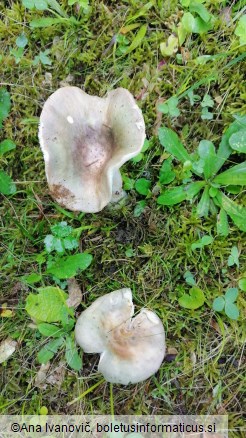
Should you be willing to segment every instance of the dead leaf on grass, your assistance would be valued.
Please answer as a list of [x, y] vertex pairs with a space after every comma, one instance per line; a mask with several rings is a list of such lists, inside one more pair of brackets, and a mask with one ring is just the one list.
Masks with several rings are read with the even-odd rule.
[[64, 362], [60, 362], [59, 365], [52, 370], [51, 371], [47, 378], [47, 383], [58, 387], [60, 388], [64, 380], [65, 376], [65, 364]]
[[13, 316], [14, 314], [13, 310], [9, 308], [8, 307], [7, 303], [3, 303], [1, 306], [0, 312], [0, 316], [2, 317], [6, 317], [9, 318]]
[[45, 382], [46, 381], [47, 373], [50, 367], [50, 362], [46, 363], [48, 364], [42, 364], [36, 376], [34, 381], [35, 385], [36, 386], [41, 389], [46, 389], [47, 385]]
[[7, 339], [0, 343], [0, 363], [2, 363], [6, 361], [15, 351], [17, 343], [17, 342], [11, 339], [12, 338], [7, 338]]
[[69, 297], [66, 301], [68, 307], [72, 307], [77, 308], [81, 302], [82, 300], [82, 294], [81, 289], [76, 279], [75, 278], [72, 278], [68, 279], [68, 291]]

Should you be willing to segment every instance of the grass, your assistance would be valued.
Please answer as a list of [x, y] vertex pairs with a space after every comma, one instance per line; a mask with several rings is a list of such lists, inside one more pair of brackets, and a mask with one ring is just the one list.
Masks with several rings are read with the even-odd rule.
[[[234, 32], [238, 15], [243, 7], [243, 1], [233, 2], [228, 23], [223, 19], [227, 2], [206, 2], [209, 10], [215, 17], [214, 29], [202, 35], [190, 35], [180, 50], [184, 60], [179, 64], [175, 56], [163, 58], [158, 47], [170, 34], [173, 23], [177, 23], [183, 8], [178, 1], [158, 1], [147, 11], [131, 22], [148, 25], [147, 34], [136, 49], [123, 56], [117, 56], [117, 49], [109, 42], [146, 3], [138, 0], [117, 3], [92, 0], [90, 14], [78, 13], [76, 7], [68, 7], [66, 1], [59, 2], [69, 16], [74, 15], [80, 24], [58, 24], [44, 28], [30, 28], [30, 21], [42, 17], [53, 17], [52, 12], [25, 9], [20, 2], [5, 1], [0, 14], [0, 40], [3, 44], [0, 86], [6, 86], [11, 95], [11, 113], [4, 123], [3, 139], [8, 137], [15, 141], [17, 148], [8, 154], [8, 161], [3, 161], [3, 166], [17, 183], [17, 193], [11, 197], [2, 196], [0, 208], [1, 260], [0, 303], [6, 303], [15, 312], [11, 318], [1, 318], [0, 339], [15, 338], [18, 342], [16, 352], [1, 368], [0, 413], [20, 413], [31, 414], [39, 412], [41, 406], [46, 406], [49, 413], [63, 414], [72, 412], [129, 414], [229, 414], [230, 428], [235, 429], [242, 428], [245, 409], [245, 296], [241, 292], [238, 301], [240, 316], [238, 321], [229, 320], [226, 316], [212, 311], [213, 299], [228, 287], [235, 287], [245, 270], [245, 235], [230, 223], [231, 232], [228, 238], [216, 236], [213, 217], [203, 221], [196, 217], [191, 204], [187, 203], [169, 208], [157, 206], [156, 197], [153, 193], [147, 201], [147, 206], [140, 217], [134, 217], [133, 212], [137, 201], [145, 199], [134, 190], [130, 190], [125, 204], [118, 209], [108, 207], [98, 214], [76, 214], [60, 208], [50, 197], [45, 176], [43, 159], [37, 136], [38, 118], [45, 100], [60, 86], [61, 80], [80, 87], [90, 94], [104, 96], [107, 91], [120, 86], [131, 90], [144, 114], [147, 136], [152, 139], [152, 145], [139, 163], [127, 162], [122, 169], [123, 174], [135, 180], [148, 175], [153, 187], [157, 181], [162, 159], [163, 149], [157, 138], [158, 127], [165, 125], [176, 131], [190, 152], [195, 150], [200, 140], [205, 138], [217, 144], [226, 127], [232, 122], [234, 113], [245, 113], [245, 61], [241, 60], [244, 50]], [[40, 366], [37, 362], [37, 353], [45, 341], [37, 333], [24, 309], [26, 295], [37, 288], [24, 285], [21, 281], [21, 276], [40, 271], [36, 258], [43, 250], [43, 240], [50, 231], [50, 226], [65, 219], [74, 228], [85, 227], [81, 234], [80, 247], [94, 255], [93, 265], [77, 277], [83, 291], [83, 307], [89, 305], [96, 297], [122, 287], [131, 287], [136, 308], [147, 306], [156, 312], [162, 319], [166, 332], [168, 348], [175, 348], [175, 354], [168, 354], [159, 372], [145, 382], [125, 387], [107, 384], [97, 372], [98, 355], [83, 355], [84, 369], [77, 373], [68, 368], [60, 354], [51, 363], [44, 383], [38, 387], [35, 382]], [[180, 308], [178, 298], [190, 289], [183, 277], [185, 270], [190, 270], [206, 297], [204, 306], [194, 311]], [[213, 121], [202, 120], [199, 105], [191, 107], [186, 94], [193, 86], [201, 98], [208, 92], [216, 102]], [[164, 101], [174, 95], [179, 97], [180, 116], [172, 119], [156, 111], [157, 102]], [[28, 40], [23, 56], [18, 64], [9, 49], [15, 47], [16, 38], [24, 32]], [[190, 244], [206, 233], [215, 237], [212, 244], [200, 250], [191, 251]], [[239, 266], [228, 267], [227, 262], [231, 249], [235, 244], [240, 249]], [[51, 65], [33, 64], [35, 56], [48, 49]], [[196, 64], [195, 59], [202, 55], [213, 55], [213, 59], [203, 64]], [[238, 195], [242, 205], [246, 205], [245, 190]], [[132, 42], [138, 29], [133, 29], [126, 36]], [[43, 276], [42, 280], [45, 285], [53, 284], [51, 277]], [[131, 247], [136, 255], [127, 258], [125, 251]], [[231, 436], [242, 436], [239, 431], [234, 431]]]

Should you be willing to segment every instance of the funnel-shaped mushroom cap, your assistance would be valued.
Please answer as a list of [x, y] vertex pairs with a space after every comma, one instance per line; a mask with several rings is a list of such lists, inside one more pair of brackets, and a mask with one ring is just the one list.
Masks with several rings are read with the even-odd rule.
[[49, 97], [44, 106], [40, 118], [39, 139], [45, 162], [46, 174], [51, 194], [58, 203], [73, 211], [97, 212], [103, 209], [122, 189], [122, 182], [119, 168], [129, 159], [137, 155], [141, 150], [145, 136], [145, 127], [143, 117], [131, 94], [126, 89], [120, 88], [110, 92], [105, 98], [90, 96], [77, 87], [64, 87], [59, 89]]
[[101, 353], [98, 369], [104, 376], [107, 381], [114, 383], [129, 384], [145, 380], [152, 375], [159, 369], [165, 354], [165, 335], [163, 326], [161, 321], [157, 315], [151, 311], [144, 309], [133, 319], [134, 307], [132, 301], [131, 289], [121, 289], [105, 295], [99, 298], [88, 308], [80, 315], [75, 328], [75, 336], [78, 343], [86, 353]]

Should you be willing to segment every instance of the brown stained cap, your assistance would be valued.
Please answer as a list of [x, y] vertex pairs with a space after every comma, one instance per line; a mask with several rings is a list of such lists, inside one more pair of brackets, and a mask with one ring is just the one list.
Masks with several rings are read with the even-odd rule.
[[73, 211], [94, 212], [100, 211], [122, 191], [122, 181], [119, 169], [125, 162], [139, 153], [142, 147], [145, 137], [145, 125], [141, 110], [137, 106], [132, 95], [128, 90], [121, 88], [112, 91], [104, 98], [89, 95], [77, 87], [68, 86], [59, 89], [51, 95], [45, 103], [40, 117], [39, 138], [45, 161], [46, 174], [51, 194], [56, 201], [63, 206]]
[[132, 318], [134, 311], [134, 307], [132, 301], [132, 294], [130, 289], [124, 288], [105, 295], [99, 298], [81, 314], [76, 324], [75, 331], [76, 340], [86, 353], [101, 353], [98, 369], [108, 382], [124, 384], [135, 383], [145, 380], [158, 371], [163, 360], [165, 352], [165, 335], [162, 323], [158, 316], [153, 312], [144, 308], [136, 317]]

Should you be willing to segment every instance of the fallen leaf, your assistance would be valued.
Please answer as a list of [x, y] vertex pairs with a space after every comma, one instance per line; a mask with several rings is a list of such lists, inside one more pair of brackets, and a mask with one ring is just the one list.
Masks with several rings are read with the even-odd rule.
[[7, 303], [3, 303], [0, 310], [0, 316], [3, 317], [8, 317], [8, 318], [13, 316], [14, 313], [12, 309], [8, 308], [7, 307]]
[[82, 300], [82, 294], [81, 289], [76, 279], [75, 278], [72, 278], [68, 279], [68, 291], [69, 297], [66, 301], [68, 307], [72, 307], [77, 308], [81, 302]]
[[65, 374], [65, 364], [64, 362], [60, 362], [59, 365], [52, 370], [51, 371], [46, 380], [48, 384], [54, 385], [60, 388], [64, 380]]
[[162, 42], [160, 45], [160, 49], [161, 53], [164, 57], [168, 57], [173, 55], [174, 54], [178, 51], [178, 39], [175, 35], [171, 34], [166, 42]]
[[2, 363], [6, 361], [15, 351], [17, 343], [17, 342], [11, 339], [12, 338], [7, 338], [7, 339], [3, 341], [0, 345], [0, 363]]
[[35, 385], [36, 386], [41, 389], [46, 389], [47, 385], [45, 382], [46, 381], [47, 373], [50, 367], [50, 362], [45, 363], [47, 364], [42, 364], [36, 376], [34, 381]]

